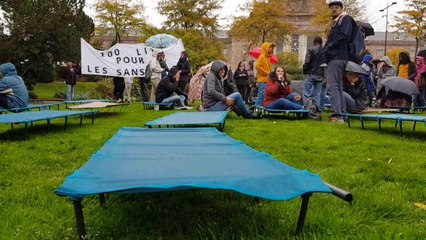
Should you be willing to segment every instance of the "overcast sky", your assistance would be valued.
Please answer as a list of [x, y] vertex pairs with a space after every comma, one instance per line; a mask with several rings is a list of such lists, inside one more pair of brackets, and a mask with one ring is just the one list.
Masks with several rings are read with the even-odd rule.
[[[393, 19], [397, 12], [400, 11], [405, 10], [405, 5], [404, 0], [396, 0], [392, 1], [388, 0], [382, 1], [374, 0], [367, 0], [365, 5], [367, 7], [365, 16], [366, 15], [376, 31], [385, 31], [385, 17], [383, 17], [387, 12], [379, 12], [379, 10], [385, 8], [387, 3], [396, 2], [398, 3], [390, 7], [388, 16], [390, 25], [394, 23]], [[244, 3], [248, 0], [224, 0], [223, 7], [220, 13], [220, 25], [225, 26], [230, 24], [233, 16], [235, 16], [237, 10], [239, 5]], [[162, 22], [165, 20], [165, 17], [161, 16], [156, 9], [157, 4], [159, 0], [145, 0], [143, 1], [145, 8], [145, 15], [148, 22], [160, 28]], [[86, 0], [87, 5], [86, 12], [89, 16], [94, 17], [95, 14], [92, 5], [97, 0]], [[391, 31], [389, 26], [389, 31]]]

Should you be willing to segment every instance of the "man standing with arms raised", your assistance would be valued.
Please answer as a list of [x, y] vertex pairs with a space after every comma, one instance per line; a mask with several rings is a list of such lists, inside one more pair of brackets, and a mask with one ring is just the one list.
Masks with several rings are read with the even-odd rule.
[[343, 94], [343, 80], [347, 63], [350, 58], [350, 50], [349, 46], [353, 30], [353, 18], [343, 11], [343, 2], [340, 0], [331, 0], [328, 5], [333, 19], [327, 27], [326, 31], [327, 39], [325, 51], [325, 61], [327, 64], [327, 91], [330, 97], [331, 106], [333, 110], [333, 114], [330, 118], [330, 123], [344, 123], [343, 114], [346, 113], [346, 106]]

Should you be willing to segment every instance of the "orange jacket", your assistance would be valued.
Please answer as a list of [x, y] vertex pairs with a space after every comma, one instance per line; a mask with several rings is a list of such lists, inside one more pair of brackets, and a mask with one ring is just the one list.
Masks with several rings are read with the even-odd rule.
[[269, 74], [272, 70], [272, 66], [269, 59], [272, 56], [268, 55], [268, 50], [273, 43], [268, 42], [264, 42], [266, 43], [263, 43], [261, 48], [262, 52], [258, 59], [256, 64], [257, 78], [257, 82], [264, 83], [268, 82], [268, 76]]

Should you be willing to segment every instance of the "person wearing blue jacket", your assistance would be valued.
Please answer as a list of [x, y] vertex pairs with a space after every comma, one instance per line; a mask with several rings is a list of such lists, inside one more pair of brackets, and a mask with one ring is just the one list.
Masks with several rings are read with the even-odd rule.
[[327, 92], [330, 97], [330, 101], [333, 112], [332, 116], [330, 118], [330, 123], [344, 123], [343, 116], [346, 112], [346, 107], [345, 100], [343, 96], [343, 81], [345, 73], [345, 69], [348, 61], [350, 58], [349, 44], [352, 37], [353, 27], [353, 18], [343, 11], [343, 2], [340, 0], [334, 0], [329, 3], [329, 7], [333, 19], [326, 28], [327, 41], [325, 45], [325, 63], [327, 63]]
[[11, 63], [0, 64], [0, 74], [3, 76], [0, 80], [0, 107], [7, 109], [24, 107], [28, 106], [29, 99], [28, 92], [23, 80], [17, 73], [15, 66]]
[[367, 87], [368, 99], [368, 106], [372, 106], [371, 105], [375, 96], [375, 90], [374, 77], [372, 59], [373, 61], [373, 56], [369, 54], [365, 54], [367, 55], [364, 55], [363, 60], [362, 67], [368, 74], [362, 76], [362, 79], [365, 83]]

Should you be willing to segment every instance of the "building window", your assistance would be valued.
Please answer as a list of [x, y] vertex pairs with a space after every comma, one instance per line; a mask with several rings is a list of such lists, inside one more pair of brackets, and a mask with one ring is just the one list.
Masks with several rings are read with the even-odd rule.
[[383, 56], [384, 54], [384, 49], [378, 49], [377, 52], [378, 57], [379, 56]]

